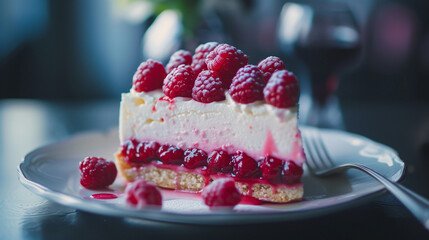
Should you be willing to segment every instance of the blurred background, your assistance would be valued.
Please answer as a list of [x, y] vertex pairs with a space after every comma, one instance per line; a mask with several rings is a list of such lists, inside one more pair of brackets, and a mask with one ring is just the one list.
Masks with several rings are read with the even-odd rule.
[[[72, 0], [57, 1], [49, 0], [0, 0], [0, 98], [79, 99], [119, 98], [119, 94], [131, 88], [132, 76], [141, 61], [150, 57], [166, 63], [170, 54], [180, 48], [193, 51], [198, 44], [208, 41], [227, 42], [244, 51], [249, 57], [249, 62], [253, 64], [270, 55], [276, 55], [284, 60], [288, 69], [295, 71], [299, 78], [311, 78], [299, 66], [318, 64], [330, 64], [329, 69], [353, 58], [347, 66], [342, 66], [328, 73], [314, 73], [314, 75], [325, 75], [327, 90], [324, 95], [336, 90], [341, 101], [379, 100], [384, 101], [429, 101], [429, 2], [424, 0], [340, 0], [334, 1], [337, 6], [346, 5], [352, 16], [339, 17], [327, 21], [352, 21], [355, 33], [345, 32], [339, 34], [350, 38], [342, 41], [354, 41], [352, 51], [344, 52], [336, 45], [338, 51], [312, 51], [303, 58], [314, 58], [328, 59], [334, 56], [342, 61], [330, 63], [318, 60], [301, 65], [298, 51], [290, 48], [291, 26], [285, 26], [294, 21], [306, 25], [311, 34], [314, 28], [327, 28], [321, 24], [314, 26], [306, 23], [306, 10], [284, 8], [290, 1], [270, 0], [205, 0], [159, 1], [139, 0]], [[297, 1], [298, 5], [304, 3], [316, 10], [331, 5], [333, 1]], [[308, 14], [316, 17], [309, 21], [323, 22], [324, 15], [312, 12]], [[322, 101], [325, 97], [318, 93]]]
[[[0, 0], [0, 184], [0, 216], [6, 215], [6, 225], [0, 223], [0, 233], [8, 231], [18, 234], [21, 228], [26, 235], [75, 232], [77, 224], [87, 231], [89, 220], [77, 213], [77, 221], [66, 213], [65, 222], [73, 221], [72, 227], [65, 232], [55, 209], [48, 211], [50, 205], [37, 203], [42, 201], [24, 189], [16, 180], [16, 167], [26, 153], [37, 147], [63, 139], [83, 131], [105, 131], [118, 125], [120, 93], [129, 91], [134, 73], [141, 62], [151, 58], [167, 63], [171, 54], [180, 48], [193, 51], [199, 44], [209, 41], [225, 42], [239, 48], [249, 56], [249, 63], [254, 64], [271, 55], [281, 57], [287, 68], [295, 73], [301, 85], [300, 120], [303, 124], [341, 129], [362, 135], [392, 147], [408, 166], [402, 184], [429, 199], [429, 53], [429, 0], [423, 0], [205, 0]], [[374, 200], [364, 212], [357, 208], [350, 216], [357, 216], [345, 230], [359, 237], [370, 229], [384, 236], [387, 232], [396, 237], [409, 235], [418, 224], [410, 221], [411, 215], [390, 195]], [[333, 226], [350, 223], [348, 211], [343, 217], [331, 222], [324, 218], [312, 225]], [[407, 234], [397, 235], [403, 229], [410, 229]], [[38, 217], [37, 211], [52, 217]], [[379, 228], [379, 222], [385, 222], [385, 227]], [[50, 230], [55, 223], [61, 226]]]
[[[381, 141], [394, 147], [401, 145], [400, 140], [389, 142], [391, 133], [387, 131], [374, 133], [370, 125], [394, 129], [412, 119], [416, 130], [410, 137], [418, 142], [419, 152], [429, 153], [429, 115], [429, 40], [429, 0], [299, 0], [291, 1], [269, 0], [108, 0], [62, 0], [0, 0], [0, 99], [33, 99], [51, 102], [83, 102], [108, 100], [118, 104], [121, 92], [126, 92], [131, 88], [133, 75], [140, 63], [150, 57], [166, 64], [171, 54], [179, 49], [193, 50], [200, 44], [209, 41], [225, 42], [237, 47], [249, 55], [249, 64], [256, 64], [271, 54], [284, 60], [287, 69], [294, 72], [301, 84], [300, 121], [304, 124], [355, 131], [371, 138], [384, 137]], [[397, 107], [405, 110], [400, 114], [392, 115]]]
[[[300, 120], [302, 124], [340, 129], [359, 134], [392, 147], [408, 166], [402, 184], [429, 199], [429, 86], [429, 0], [219, 0], [0, 0], [0, 171], [0, 182], [5, 182], [0, 188], [0, 194], [24, 197], [11, 197], [0, 211], [22, 213], [24, 219], [30, 215], [30, 224], [21, 228], [31, 236], [37, 228], [33, 225], [56, 222], [57, 218], [40, 221], [33, 212], [45, 212], [44, 207], [25, 208], [25, 199], [34, 200], [17, 182], [10, 184], [10, 179], [16, 179], [16, 166], [26, 153], [37, 147], [63, 139], [79, 132], [109, 129], [118, 125], [120, 93], [129, 91], [132, 85], [132, 76], [141, 62], [151, 58], [167, 63], [171, 54], [180, 48], [193, 51], [199, 44], [211, 41], [224, 42], [235, 46], [248, 55], [250, 64], [254, 64], [271, 55], [281, 57], [287, 68], [295, 73], [301, 85]], [[357, 214], [357, 226], [369, 219], [377, 223], [371, 228], [384, 236], [386, 227], [395, 226], [388, 231], [395, 236], [403, 224], [405, 229], [413, 224], [407, 211], [390, 195], [375, 201], [376, 206]], [[5, 228], [16, 229], [27, 221], [15, 217]], [[391, 217], [384, 228], [378, 229], [378, 223], [386, 219], [373, 217], [386, 215]], [[8, 205], [17, 208], [12, 211], [8, 210]]]
[[[179, 49], [193, 51], [199, 44], [211, 41], [224, 42], [235, 46], [249, 55], [249, 64], [255, 64], [270, 55], [278, 56], [284, 61], [287, 69], [294, 72], [301, 84], [300, 120], [303, 124], [356, 131], [370, 137], [384, 136], [389, 140], [390, 132], [381, 132], [374, 136], [370, 126], [367, 131], [361, 129], [366, 124], [379, 125], [391, 130], [413, 119], [416, 130], [411, 137], [418, 140], [424, 152], [429, 152], [429, 117], [426, 113], [429, 107], [429, 0], [297, 0], [293, 1], [263, 0], [88, 0], [0, 0], [0, 99], [26, 99], [59, 102], [112, 101], [118, 103], [122, 92], [126, 92], [131, 88], [133, 75], [140, 63], [150, 57], [166, 64], [171, 54]], [[404, 112], [393, 115], [396, 107], [402, 108]], [[400, 145], [399, 141], [390, 145]]]

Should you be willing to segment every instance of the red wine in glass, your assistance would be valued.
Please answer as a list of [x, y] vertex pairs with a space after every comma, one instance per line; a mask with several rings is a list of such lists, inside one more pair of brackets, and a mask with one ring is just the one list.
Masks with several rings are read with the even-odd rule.
[[336, 77], [336, 73], [348, 65], [357, 57], [360, 49], [358, 45], [346, 47], [347, 46], [325, 46], [321, 45], [307, 46], [302, 46], [298, 45], [296, 48], [296, 54], [308, 68], [311, 82], [311, 89], [313, 98], [322, 106], [326, 103], [328, 97], [335, 93], [338, 82], [338, 78]]
[[[360, 50], [360, 39], [358, 27], [353, 14], [348, 6], [342, 3], [322, 2], [316, 2], [309, 4], [288, 3], [284, 5], [280, 18], [279, 39], [281, 45], [288, 57], [298, 60], [305, 65], [308, 73], [311, 87], [311, 93], [313, 104], [311, 111], [321, 114], [327, 103], [330, 97], [334, 96], [338, 82], [337, 74], [346, 67], [357, 60]], [[317, 126], [322, 124], [312, 121]], [[320, 115], [317, 119], [321, 119]]]

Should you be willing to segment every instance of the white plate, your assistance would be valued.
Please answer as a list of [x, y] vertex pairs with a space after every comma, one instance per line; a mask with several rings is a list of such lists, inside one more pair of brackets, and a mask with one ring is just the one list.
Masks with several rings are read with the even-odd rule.
[[[305, 193], [303, 201], [285, 204], [237, 205], [233, 211], [210, 211], [195, 194], [183, 194], [163, 189], [163, 206], [161, 210], [150, 209], [137, 211], [125, 204], [123, 192], [124, 183], [121, 178], [117, 179], [110, 189], [105, 191], [92, 191], [84, 188], [79, 184], [80, 178], [77, 164], [86, 156], [101, 156], [111, 160], [119, 145], [117, 130], [113, 130], [107, 133], [91, 132], [74, 136], [64, 141], [36, 149], [25, 156], [24, 161], [18, 166], [19, 178], [23, 185], [33, 192], [46, 198], [66, 206], [89, 212], [113, 216], [137, 218], [161, 221], [185, 223], [210, 224], [241, 224], [261, 222], [291, 220], [316, 216], [338, 210], [363, 201], [383, 192], [383, 186], [365, 174], [355, 170], [350, 170], [345, 174], [322, 178], [313, 177], [306, 170], [302, 179]], [[347, 159], [358, 162], [363, 162], [368, 166], [381, 173], [393, 181], [398, 181], [402, 176], [404, 169], [404, 164], [393, 149], [358, 135], [336, 130], [320, 130], [329, 151], [334, 159]], [[115, 193], [119, 198], [107, 200], [102, 200], [90, 198], [93, 193]], [[313, 128], [303, 127], [303, 131], [315, 130]]]

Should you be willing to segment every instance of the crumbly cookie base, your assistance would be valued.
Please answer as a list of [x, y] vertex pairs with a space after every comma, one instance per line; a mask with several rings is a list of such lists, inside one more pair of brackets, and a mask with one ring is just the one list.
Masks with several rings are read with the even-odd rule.
[[[201, 192], [207, 182], [204, 176], [198, 173], [176, 171], [171, 169], [161, 168], [154, 165], [141, 166], [137, 167], [128, 164], [120, 154], [115, 154], [118, 169], [122, 176], [128, 181], [133, 181], [137, 178], [142, 178], [147, 181], [149, 181], [160, 187], [185, 191], [196, 192]], [[269, 184], [257, 183], [251, 184], [244, 182], [236, 181], [236, 185], [242, 195], [252, 197], [262, 201], [283, 203], [300, 200], [303, 196], [303, 188], [302, 184], [288, 187], [283, 186], [275, 187]], [[213, 181], [215, 179], [210, 177], [209, 182]]]

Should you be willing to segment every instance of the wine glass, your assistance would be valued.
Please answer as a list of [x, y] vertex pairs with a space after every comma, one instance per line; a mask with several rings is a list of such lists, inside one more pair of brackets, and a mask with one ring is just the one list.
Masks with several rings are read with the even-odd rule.
[[346, 4], [342, 3], [313, 1], [306, 3], [286, 3], [282, 9], [279, 22], [278, 36], [281, 49], [288, 57], [298, 61], [305, 67], [303, 71], [297, 74], [300, 78], [302, 92], [301, 97], [301, 119], [303, 123], [320, 127], [343, 128], [342, 117], [337, 98], [335, 93], [338, 83], [338, 74], [348, 65], [358, 58], [360, 50], [360, 37], [357, 23], [351, 10]]

